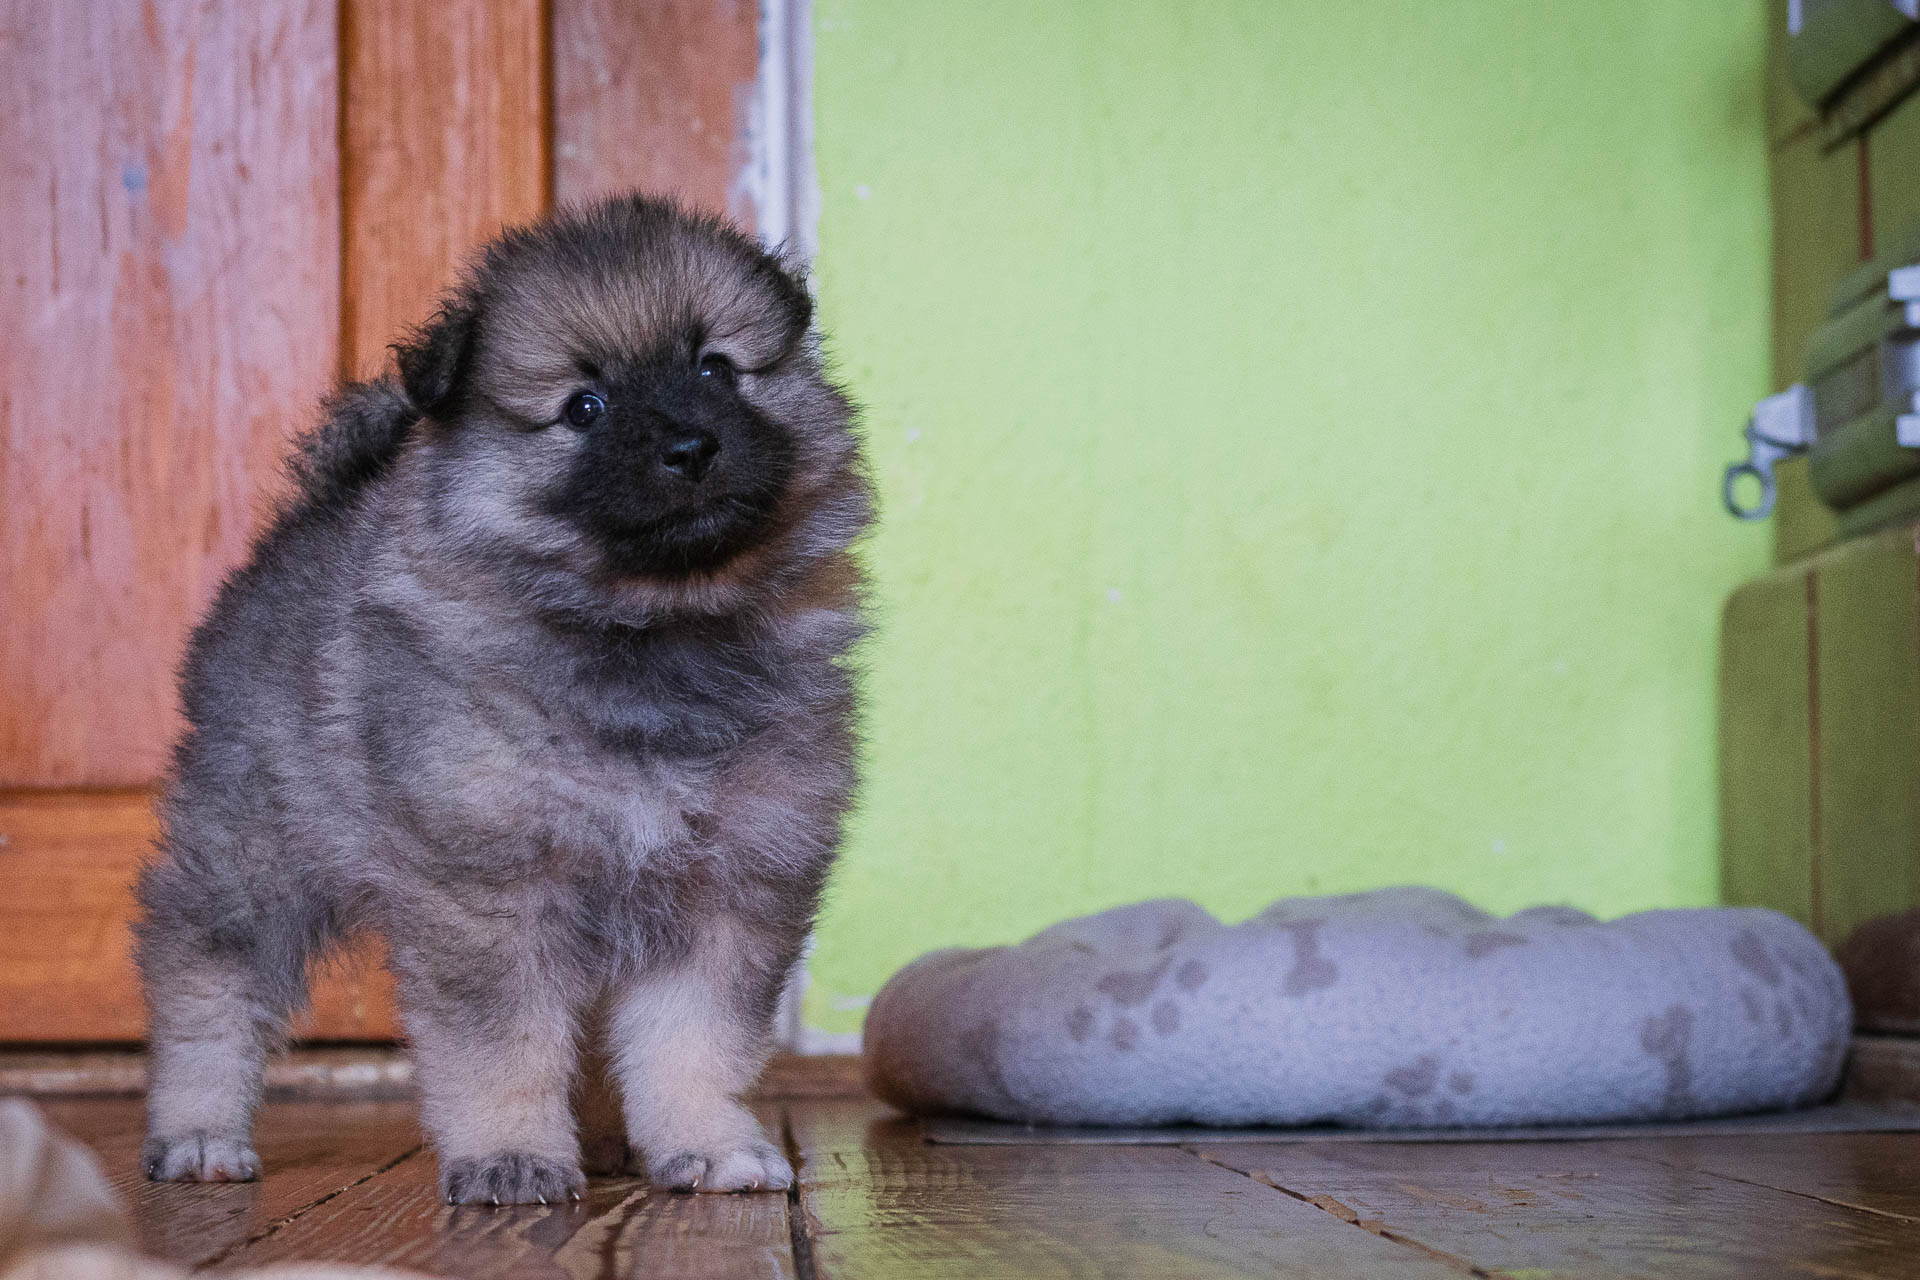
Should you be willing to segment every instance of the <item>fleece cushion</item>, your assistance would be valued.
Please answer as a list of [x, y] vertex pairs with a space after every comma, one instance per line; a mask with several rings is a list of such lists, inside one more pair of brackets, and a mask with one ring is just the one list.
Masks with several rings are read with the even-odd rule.
[[1229, 927], [1187, 900], [1150, 901], [1059, 924], [1014, 947], [932, 952], [895, 975], [872, 1003], [864, 1031], [867, 1081], [880, 1097], [910, 1112], [970, 1112], [1007, 1120], [1049, 1124], [1422, 1127], [1581, 1124], [1701, 1117], [1812, 1104], [1836, 1088], [1852, 1018], [1841, 970], [1811, 933], [1775, 911], [1730, 908], [1647, 911], [1604, 923], [1569, 907], [1538, 907], [1499, 919], [1437, 889], [1399, 888], [1347, 896], [1282, 900], [1252, 919]]

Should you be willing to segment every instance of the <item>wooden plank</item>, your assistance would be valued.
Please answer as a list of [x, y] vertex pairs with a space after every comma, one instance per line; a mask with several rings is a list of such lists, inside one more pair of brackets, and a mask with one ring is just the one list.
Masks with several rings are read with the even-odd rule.
[[1621, 1148], [1621, 1154], [1791, 1193], [1846, 1208], [1893, 1215], [1920, 1225], [1920, 1140], [1901, 1134], [1766, 1135], [1736, 1139], [1675, 1139], [1658, 1144], [1658, 1150]]
[[771, 1059], [752, 1091], [752, 1096], [761, 1100], [815, 1098], [859, 1098], [867, 1096], [859, 1055], [807, 1055], [780, 1053]]
[[11, 4], [0, 42], [0, 264], [0, 576], [0, 787], [144, 785], [157, 775], [176, 727], [173, 673], [187, 632], [259, 523], [289, 432], [307, 421], [336, 364], [338, 238], [336, 148], [335, 10], [331, 0], [267, 4]]
[[1920, 220], [1920, 95], [1910, 96], [1873, 127], [1867, 148], [1870, 159], [1869, 201], [1875, 236], [1884, 248], [1901, 243]]
[[[267, 1096], [293, 1100], [365, 1100], [413, 1096], [415, 1081], [413, 1063], [404, 1049], [385, 1045], [296, 1049], [269, 1059], [266, 1078]], [[146, 1086], [146, 1054], [134, 1049], [68, 1051], [0, 1049], [0, 1096], [71, 1097], [139, 1096]], [[810, 1098], [864, 1096], [858, 1058], [850, 1055], [806, 1056], [784, 1053], [775, 1055], [748, 1096], [759, 1101]]]
[[1772, 907], [1810, 925], [1814, 922], [1812, 772], [1809, 685], [1809, 566], [1786, 567], [1740, 586], [1726, 602], [1720, 633], [1719, 770], [1722, 900], [1728, 904]]
[[365, 1180], [227, 1259], [232, 1264], [252, 1267], [283, 1260], [354, 1262], [401, 1267], [468, 1280], [521, 1276], [594, 1277], [653, 1275], [705, 1280], [795, 1276], [787, 1197], [772, 1193], [731, 1196], [688, 1196], [654, 1190], [638, 1179], [594, 1179], [581, 1203], [567, 1206], [451, 1207], [438, 1199], [436, 1163], [428, 1152]]
[[1920, 1224], [1843, 1207], [1621, 1153], [1613, 1143], [1523, 1144], [1484, 1143], [1441, 1146], [1250, 1144], [1197, 1147], [1206, 1158], [1287, 1190], [1371, 1231], [1410, 1238], [1493, 1273], [1566, 1274], [1597, 1278], [1684, 1275], [1690, 1278], [1817, 1275], [1834, 1279], [1902, 1274], [1920, 1246]]
[[1757, 0], [1764, 10], [1767, 33], [1765, 83], [1765, 110], [1767, 137], [1770, 144], [1776, 146], [1797, 133], [1811, 130], [1815, 122], [1813, 112], [1793, 88], [1787, 67], [1787, 5], [1781, 0]]
[[[1803, 379], [1808, 336], [1828, 315], [1834, 285], [1860, 261], [1860, 222], [1859, 143], [1823, 155], [1813, 134], [1806, 131], [1776, 149], [1771, 156], [1771, 192], [1773, 216], [1773, 382], [1776, 390]], [[1779, 497], [1774, 518], [1776, 558], [1783, 563], [1832, 541], [1835, 531], [1832, 513], [1813, 496], [1803, 460], [1793, 460], [1777, 469]]]
[[342, 365], [348, 373], [371, 374], [387, 362], [387, 346], [428, 316], [467, 254], [507, 224], [535, 217], [548, 205], [546, 27], [542, 0], [343, 0], [339, 55], [345, 91], [340, 181], [343, 227]]
[[755, 211], [744, 178], [750, 162], [749, 108], [758, 72], [758, 6], [750, 0], [661, 0], [641, 6], [612, 0], [553, 0], [555, 189], [559, 202], [577, 202], [624, 189], [674, 195], [693, 207], [728, 214], [751, 228]]
[[1773, 514], [1775, 563], [1786, 564], [1832, 544], [1839, 535], [1837, 516], [1814, 493], [1806, 456], [1787, 458], [1776, 464], [1776, 506]]
[[1856, 143], [1823, 155], [1813, 137], [1804, 135], [1772, 153], [1770, 182], [1773, 213], [1773, 380], [1778, 389], [1803, 378], [1808, 338], [1829, 313], [1835, 284], [1861, 261], [1859, 156]]
[[1907, 527], [1849, 541], [1820, 559], [1818, 573], [1816, 678], [1818, 682], [1817, 772], [1821, 838], [1819, 874], [1822, 904], [1819, 933], [1835, 946], [1867, 919], [1920, 904], [1920, 563], [1916, 562], [1915, 530]]
[[[108, 792], [0, 791], [0, 1042], [26, 1043], [140, 1040], [144, 1035], [144, 1009], [131, 956], [132, 886], [140, 864], [149, 854], [157, 831], [146, 791]], [[397, 1034], [391, 982], [377, 947], [363, 944], [317, 975], [311, 1011], [295, 1028], [303, 1039], [389, 1040]]]
[[95, 1150], [116, 1193], [128, 1205], [143, 1251], [190, 1268], [225, 1259], [268, 1232], [282, 1219], [299, 1213], [421, 1148], [414, 1107], [403, 1103], [271, 1103], [261, 1109], [254, 1140], [263, 1165], [263, 1179], [249, 1184], [157, 1184], [148, 1181], [137, 1165], [144, 1129], [144, 1107], [133, 1101], [69, 1101], [44, 1104], [50, 1122]]
[[1168, 1147], [937, 1147], [921, 1142], [917, 1125], [874, 1102], [791, 1103], [787, 1118], [797, 1150], [806, 1243], [819, 1277], [964, 1277], [1141, 1276], [1458, 1277], [1458, 1267], [1419, 1248], [1365, 1234], [1325, 1212]]

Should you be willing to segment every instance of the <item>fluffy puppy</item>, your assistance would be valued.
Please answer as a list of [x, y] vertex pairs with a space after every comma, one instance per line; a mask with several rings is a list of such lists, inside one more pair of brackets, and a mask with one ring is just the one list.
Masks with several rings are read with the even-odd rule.
[[297, 489], [193, 635], [182, 678], [187, 725], [163, 799], [161, 852], [141, 878], [137, 952], [152, 1022], [147, 1175], [158, 1180], [251, 1179], [259, 1168], [249, 1137], [266, 1055], [305, 996], [308, 965], [340, 936], [371, 929], [387, 939], [448, 1201], [508, 1203], [577, 1198], [584, 1182], [574, 1106], [624, 1122], [625, 1135], [586, 1134], [605, 1165], [637, 1148], [653, 1181], [687, 1191], [786, 1187], [792, 1169], [736, 1099], [764, 1064], [777, 997], [815, 913], [853, 783], [853, 696], [845, 658], [860, 632], [857, 574], [848, 550], [871, 514], [848, 402], [822, 372], [805, 289], [777, 260], [719, 221], [626, 197], [510, 232], [488, 248], [430, 325], [397, 348], [399, 378], [343, 387], [293, 463]]

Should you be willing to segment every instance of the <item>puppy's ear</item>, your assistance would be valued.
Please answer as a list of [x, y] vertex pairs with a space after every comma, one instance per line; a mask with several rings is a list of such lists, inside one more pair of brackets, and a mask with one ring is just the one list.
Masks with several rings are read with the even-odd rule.
[[414, 408], [428, 417], [441, 418], [454, 408], [468, 369], [478, 307], [473, 298], [450, 298], [427, 324], [413, 331], [405, 341], [394, 346], [403, 386]]

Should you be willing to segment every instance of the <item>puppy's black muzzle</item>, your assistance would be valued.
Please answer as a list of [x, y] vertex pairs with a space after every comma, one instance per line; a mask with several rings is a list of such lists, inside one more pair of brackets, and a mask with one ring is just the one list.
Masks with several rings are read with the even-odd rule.
[[619, 572], [671, 573], [714, 568], [758, 541], [767, 532], [794, 465], [792, 438], [727, 384], [688, 372], [655, 369], [609, 385], [606, 415], [589, 429], [568, 477], [549, 500], [549, 509], [570, 519], [599, 542]]

